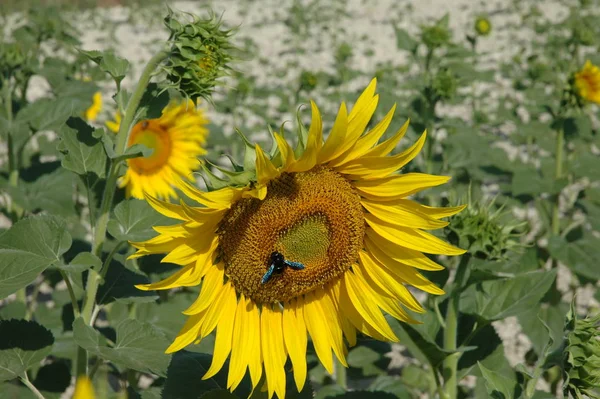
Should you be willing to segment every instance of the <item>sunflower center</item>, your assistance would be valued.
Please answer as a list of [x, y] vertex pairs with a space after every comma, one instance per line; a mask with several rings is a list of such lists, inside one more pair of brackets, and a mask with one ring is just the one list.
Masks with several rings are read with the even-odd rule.
[[[219, 244], [227, 275], [238, 290], [258, 303], [284, 302], [310, 291], [340, 276], [354, 264], [362, 247], [364, 231], [364, 219], [359, 196], [348, 181], [339, 174], [324, 167], [316, 167], [309, 171], [300, 173], [285, 173], [269, 183], [266, 198], [262, 201], [255, 198], [244, 198], [235, 203], [224, 218], [219, 228]], [[263, 279], [273, 263], [273, 252], [281, 254], [286, 263], [277, 265], [265, 283]]]
[[132, 130], [129, 138], [128, 147], [137, 144], [141, 144], [153, 150], [151, 156], [135, 158], [128, 160], [129, 166], [139, 174], [151, 174], [155, 173], [163, 167], [168, 161], [171, 152], [172, 144], [168, 132], [162, 127], [158, 121], [154, 120], [148, 120], [136, 124]]

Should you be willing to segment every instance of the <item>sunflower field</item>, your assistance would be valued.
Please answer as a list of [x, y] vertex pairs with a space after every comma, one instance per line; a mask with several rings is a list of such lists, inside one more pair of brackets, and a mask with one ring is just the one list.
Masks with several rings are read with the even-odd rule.
[[497, 399], [600, 398], [600, 0], [398, 1], [287, 0], [281, 1], [3, 0], [0, 11], [0, 399], [127, 399], [284, 399], [493, 398]]

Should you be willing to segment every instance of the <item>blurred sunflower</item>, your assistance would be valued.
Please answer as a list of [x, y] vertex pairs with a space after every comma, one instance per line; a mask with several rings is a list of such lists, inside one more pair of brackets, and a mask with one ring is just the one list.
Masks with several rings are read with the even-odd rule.
[[598, 103], [600, 104], [600, 68], [587, 60], [582, 69], [578, 72], [575, 75], [574, 83], [578, 93], [582, 98], [588, 101]]
[[441, 290], [418, 271], [443, 269], [422, 253], [453, 255], [465, 253], [425, 231], [446, 226], [440, 219], [458, 213], [464, 207], [436, 208], [421, 205], [405, 197], [424, 189], [446, 183], [450, 178], [417, 173], [394, 174], [418, 154], [425, 141], [425, 134], [406, 151], [388, 157], [406, 131], [408, 122], [392, 137], [378, 144], [390, 123], [395, 110], [395, 105], [378, 124], [363, 134], [378, 104], [374, 79], [359, 98], [349, 114], [343, 103], [327, 140], [324, 141], [319, 109], [312, 103], [312, 120], [309, 132], [300, 129], [301, 145], [295, 152], [279, 133], [274, 133], [277, 148], [270, 158], [257, 144], [254, 148], [256, 158], [254, 175], [248, 184], [241, 186], [228, 185], [210, 192], [203, 192], [185, 182], [179, 188], [203, 207], [170, 204], [148, 196], [149, 203], [162, 214], [181, 220], [181, 224], [155, 228], [159, 236], [144, 242], [132, 243], [138, 250], [134, 257], [157, 253], [168, 253], [163, 261], [179, 264], [183, 267], [165, 280], [137, 287], [145, 291], [203, 284], [198, 299], [184, 312], [189, 318], [167, 352], [175, 352], [217, 330], [212, 365], [203, 378], [209, 378], [218, 372], [229, 356], [228, 388], [234, 391], [248, 370], [254, 388], [259, 383], [264, 369], [269, 398], [275, 393], [280, 398], [285, 398], [286, 380], [284, 366], [289, 355], [297, 389], [303, 389], [307, 374], [306, 356], [307, 340], [310, 335], [320, 361], [329, 372], [333, 372], [333, 354], [346, 366], [347, 345], [356, 345], [357, 331], [380, 340], [398, 341], [384, 316], [383, 311], [402, 321], [414, 322], [404, 308], [417, 312], [424, 310], [406, 287], [410, 285], [432, 294], [443, 294]]
[[[153, 150], [151, 156], [129, 159], [127, 173], [120, 179], [120, 187], [125, 187], [127, 196], [144, 199], [144, 192], [153, 197], [165, 198], [176, 197], [176, 193], [173, 187], [173, 182], [183, 179], [193, 180], [192, 172], [200, 168], [201, 163], [197, 158], [206, 153], [204, 147], [208, 131], [206, 127], [208, 120], [202, 111], [195, 106], [193, 102], [189, 101], [173, 102], [164, 109], [160, 118], [141, 121], [133, 127], [128, 140], [128, 147], [139, 143]], [[114, 122], [107, 122], [107, 127], [114, 132], [118, 132], [121, 121], [121, 115], [117, 114]]]
[[92, 104], [85, 112], [84, 116], [87, 121], [94, 122], [97, 118], [102, 109], [102, 97], [101, 92], [97, 91], [99, 92], [95, 92], [92, 98]]
[[90, 379], [86, 376], [80, 376], [77, 380], [73, 396], [73, 399], [95, 399], [95, 395], [93, 385]]

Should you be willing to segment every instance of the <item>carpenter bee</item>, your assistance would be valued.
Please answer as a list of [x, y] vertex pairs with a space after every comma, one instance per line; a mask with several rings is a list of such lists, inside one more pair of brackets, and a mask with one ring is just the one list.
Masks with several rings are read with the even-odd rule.
[[305, 268], [305, 265], [299, 262], [295, 262], [286, 260], [282, 254], [276, 251], [271, 253], [270, 258], [270, 262], [271, 264], [267, 271], [262, 278], [261, 283], [264, 284], [268, 282], [274, 273], [281, 274], [287, 266], [288, 266], [295, 270], [301, 270]]

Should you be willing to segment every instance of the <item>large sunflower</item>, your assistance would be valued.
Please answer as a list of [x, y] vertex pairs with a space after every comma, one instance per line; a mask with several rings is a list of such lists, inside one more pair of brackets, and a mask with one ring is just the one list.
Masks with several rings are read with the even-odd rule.
[[[395, 107], [367, 133], [363, 133], [378, 104], [374, 79], [348, 114], [345, 104], [341, 106], [333, 127], [324, 143], [319, 109], [312, 103], [312, 121], [308, 133], [301, 128], [299, 148], [295, 152], [280, 134], [274, 133], [276, 144], [271, 158], [255, 145], [255, 176], [249, 184], [237, 187], [227, 186], [206, 193], [186, 183], [181, 184], [182, 192], [203, 206], [175, 205], [147, 196], [151, 205], [162, 214], [183, 221], [176, 225], [156, 228], [158, 236], [145, 242], [132, 243], [138, 250], [134, 257], [157, 253], [168, 253], [163, 261], [182, 265], [181, 269], [163, 281], [137, 287], [146, 290], [202, 285], [198, 299], [183, 313], [190, 316], [167, 352], [175, 352], [205, 337], [216, 329], [213, 363], [203, 378], [209, 378], [219, 371], [229, 356], [228, 389], [235, 390], [248, 369], [254, 388], [259, 383], [264, 369], [269, 396], [285, 397], [286, 380], [284, 366], [289, 355], [297, 388], [301, 391], [307, 376], [306, 349], [309, 335], [321, 362], [329, 372], [333, 372], [332, 351], [342, 364], [346, 365], [347, 346], [355, 346], [357, 331], [380, 340], [397, 341], [384, 316], [385, 312], [404, 322], [413, 322], [405, 308], [419, 313], [424, 310], [406, 287], [410, 285], [432, 294], [443, 294], [441, 290], [418, 271], [443, 269], [422, 253], [457, 255], [465, 252], [446, 243], [425, 231], [444, 227], [447, 223], [439, 219], [458, 213], [463, 207], [437, 208], [420, 205], [406, 197], [426, 188], [446, 183], [449, 178], [418, 173], [395, 174], [418, 154], [425, 141], [425, 134], [406, 151], [389, 156], [407, 130], [408, 122], [392, 137], [377, 144], [391, 122]], [[244, 172], [234, 175], [235, 182]]]
[[[160, 118], [141, 121], [133, 127], [128, 140], [128, 147], [137, 144], [141, 144], [153, 150], [151, 156], [129, 159], [127, 173], [120, 179], [120, 186], [125, 187], [127, 196], [143, 199], [145, 193], [153, 197], [165, 198], [176, 197], [176, 193], [173, 187], [173, 183], [181, 179], [193, 180], [192, 172], [199, 169], [201, 164], [198, 157], [206, 153], [204, 147], [208, 133], [206, 126], [208, 121], [201, 109], [196, 108], [192, 100], [171, 103], [164, 109]], [[116, 122], [108, 122], [107, 126], [116, 133], [120, 125], [120, 115], [116, 114]]]

